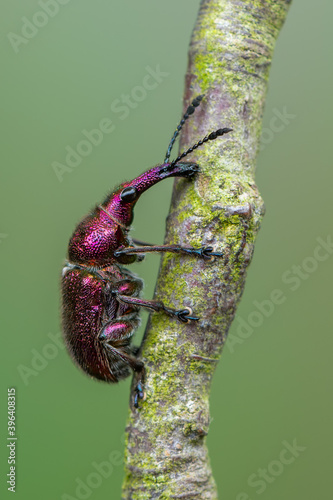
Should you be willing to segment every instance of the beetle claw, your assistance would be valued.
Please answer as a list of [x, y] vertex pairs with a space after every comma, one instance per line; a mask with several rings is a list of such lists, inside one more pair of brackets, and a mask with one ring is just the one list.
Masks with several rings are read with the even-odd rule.
[[188, 315], [192, 314], [192, 310], [189, 308], [185, 308], [185, 309], [177, 311], [176, 312], [177, 319], [178, 319], [182, 322], [187, 323], [190, 321], [197, 321], [200, 319], [197, 317]]
[[210, 246], [207, 247], [202, 247], [200, 250], [200, 254], [204, 259], [205, 260], [213, 260], [213, 257], [222, 257], [224, 253], [220, 252], [214, 252], [214, 248]]
[[137, 408], [139, 407], [139, 399], [144, 400], [146, 399], [146, 395], [143, 389], [143, 387], [141, 381], [139, 381], [136, 386], [135, 388], [134, 403], [134, 407]]

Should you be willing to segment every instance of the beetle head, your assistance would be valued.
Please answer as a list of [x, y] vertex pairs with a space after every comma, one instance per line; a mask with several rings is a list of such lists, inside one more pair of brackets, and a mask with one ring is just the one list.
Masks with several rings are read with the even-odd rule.
[[154, 167], [133, 180], [122, 184], [111, 193], [103, 202], [102, 207], [122, 226], [129, 227], [133, 218], [133, 210], [135, 205], [142, 193], [162, 180], [171, 177], [179, 177], [192, 178], [199, 170], [198, 164], [193, 163], [179, 162], [175, 164], [165, 163]]

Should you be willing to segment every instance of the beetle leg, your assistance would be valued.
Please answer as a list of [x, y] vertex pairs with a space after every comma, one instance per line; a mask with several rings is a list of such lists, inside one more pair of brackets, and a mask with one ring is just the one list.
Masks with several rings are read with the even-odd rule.
[[143, 388], [143, 380], [139, 380], [136, 385], [134, 391], [134, 407], [137, 408], [139, 407], [138, 400], [140, 399], [145, 400], [146, 396], [146, 395]]
[[190, 316], [192, 312], [190, 308], [186, 308], [179, 310], [174, 309], [166, 307], [162, 302], [156, 301], [149, 301], [145, 300], [135, 297], [120, 295], [120, 293], [117, 297], [119, 301], [134, 305], [158, 312], [162, 311], [171, 316], [176, 317], [179, 321], [187, 323], [189, 321], [196, 321], [200, 319], [194, 316]]
[[134, 372], [139, 374], [139, 379], [135, 386], [134, 391], [134, 407], [136, 408], [140, 407], [138, 403], [139, 399], [144, 400], [146, 399], [146, 395], [144, 391], [143, 384], [145, 377], [145, 370], [144, 363], [136, 358], [136, 357], [123, 351], [123, 350], [115, 348], [111, 344], [106, 344], [105, 347], [111, 352], [113, 356], [115, 355], [121, 358], [123, 362], [130, 366]]
[[108, 352], [114, 356], [119, 358], [126, 364], [135, 372], [141, 372], [144, 370], [144, 366], [143, 362], [137, 359], [136, 357], [120, 348], [116, 347], [113, 346], [112, 343], [104, 343], [104, 346]]
[[155, 245], [150, 245], [148, 246], [143, 246], [139, 248], [132, 247], [122, 248], [114, 252], [114, 256], [117, 257], [124, 255], [129, 255], [141, 253], [156, 252], [165, 252], [180, 253], [197, 256], [206, 260], [212, 260], [213, 257], [222, 257], [223, 253], [214, 251], [213, 247], [209, 246], [203, 246], [199, 248], [187, 247], [183, 247], [179, 245], [163, 245], [159, 246]]
[[148, 246], [150, 247], [155, 245], [145, 242], [144, 242], [140, 240], [134, 239], [132, 237], [132, 241], [135, 245], [142, 246]]
[[144, 400], [146, 396], [143, 387], [145, 376], [145, 370], [144, 363], [135, 356], [137, 349], [129, 347], [126, 345], [131, 337], [134, 329], [138, 327], [138, 320], [132, 319], [119, 319], [106, 324], [98, 338], [102, 343], [107, 353], [110, 360], [114, 363], [115, 358], [119, 360], [125, 365], [129, 366], [134, 372], [138, 374], [139, 378], [134, 390], [134, 404], [135, 408], [138, 408], [138, 399]]

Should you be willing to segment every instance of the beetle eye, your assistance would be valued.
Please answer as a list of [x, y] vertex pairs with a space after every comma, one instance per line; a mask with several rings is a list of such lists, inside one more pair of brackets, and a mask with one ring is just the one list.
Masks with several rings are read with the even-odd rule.
[[121, 200], [125, 202], [130, 202], [134, 201], [137, 197], [137, 190], [133, 187], [126, 187], [128, 188], [124, 188], [120, 195]]

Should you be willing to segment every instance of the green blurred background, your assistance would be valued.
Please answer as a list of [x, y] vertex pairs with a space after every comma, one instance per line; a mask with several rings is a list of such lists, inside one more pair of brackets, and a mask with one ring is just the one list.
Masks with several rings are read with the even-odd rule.
[[[180, 115], [189, 40], [200, 0], [158, 2], [151, 0], [58, 2], [46, 19], [38, 2], [34, 0], [1, 3], [2, 111], [2, 156], [0, 248], [1, 258], [1, 426], [1, 498], [7, 498], [6, 400], [8, 386], [17, 388], [17, 500], [70, 498], [119, 499], [123, 472], [117, 453], [112, 473], [100, 480], [93, 463], [109, 461], [111, 452], [123, 453], [123, 434], [127, 415], [130, 379], [112, 387], [88, 379], [75, 367], [59, 341], [59, 275], [70, 234], [78, 220], [118, 182], [129, 179], [162, 160], [169, 137]], [[241, 500], [256, 499], [332, 499], [333, 491], [331, 467], [332, 427], [331, 375], [333, 254], [321, 249], [325, 261], [313, 257], [319, 241], [332, 237], [332, 101], [331, 26], [333, 3], [327, 1], [294, 0], [277, 44], [271, 74], [264, 121], [263, 146], [258, 160], [257, 181], [267, 209], [239, 310], [214, 379], [211, 400], [212, 421], [208, 441], [212, 465], [221, 498]], [[134, 237], [149, 241], [162, 242], [172, 183], [166, 181], [145, 194], [136, 210]], [[66, 147], [75, 148], [84, 138], [82, 131], [96, 129], [104, 118], [112, 119], [115, 128], [82, 159], [81, 163], [58, 179], [53, 168], [54, 162], [65, 163]], [[145, 297], [152, 297], [159, 258], [151, 255], [134, 269], [146, 279]], [[154, 89], [139, 93], [149, 66], [165, 73]], [[284, 301], [264, 316], [258, 310], [276, 288], [282, 291]], [[123, 94], [136, 94], [135, 106], [122, 114], [116, 111]], [[243, 337], [238, 325], [258, 322]], [[290, 116], [275, 130], [278, 113]], [[24, 18], [43, 26], [34, 31]], [[296, 443], [300, 450], [284, 452]], [[19, 39], [22, 28], [30, 38]], [[290, 282], [301, 271], [303, 277]]]

